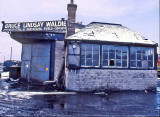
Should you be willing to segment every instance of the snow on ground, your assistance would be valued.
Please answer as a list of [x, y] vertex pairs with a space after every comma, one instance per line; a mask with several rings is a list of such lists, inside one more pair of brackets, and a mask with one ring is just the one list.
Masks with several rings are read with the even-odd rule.
[[[107, 94], [102, 92], [93, 94], [87, 93], [64, 92], [44, 91], [39, 89], [41, 88], [39, 87], [36, 88], [24, 86], [20, 84], [16, 81], [8, 82], [8, 81], [4, 79], [0, 79], [0, 116], [58, 116], [56, 115], [63, 116], [74, 116], [74, 117], [79, 115], [82, 116], [102, 116], [111, 115], [113, 116], [118, 115], [122, 116], [127, 115], [158, 116], [160, 113], [160, 93], [150, 92], [144, 93], [146, 92], [119, 92], [111, 93]], [[160, 83], [159, 85], [158, 89], [160, 87]]]

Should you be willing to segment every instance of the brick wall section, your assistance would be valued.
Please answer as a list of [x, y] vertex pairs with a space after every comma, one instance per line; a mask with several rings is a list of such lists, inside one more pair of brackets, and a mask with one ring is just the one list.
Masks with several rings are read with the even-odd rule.
[[66, 69], [66, 79], [65, 83], [66, 87], [67, 90], [76, 91], [87, 91], [102, 90], [106, 89], [111, 90], [137, 90], [154, 89], [156, 88], [157, 80], [157, 71], [155, 70], [117, 70], [99, 69], [86, 69], [74, 70], [70, 70]]
[[56, 41], [55, 50], [55, 68], [54, 75], [55, 81], [59, 73], [63, 62], [64, 52], [64, 41]]

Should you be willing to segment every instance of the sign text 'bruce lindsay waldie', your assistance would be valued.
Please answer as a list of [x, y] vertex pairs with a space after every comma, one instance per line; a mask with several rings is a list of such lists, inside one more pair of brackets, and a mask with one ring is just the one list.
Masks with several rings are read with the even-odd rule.
[[67, 21], [65, 20], [60, 20], [56, 21], [47, 21], [31, 22], [26, 22], [12, 23], [8, 23], [2, 22], [3, 26], [2, 27], [2, 32], [19, 32], [34, 31], [50, 31], [60, 33], [65, 33], [67, 29]]

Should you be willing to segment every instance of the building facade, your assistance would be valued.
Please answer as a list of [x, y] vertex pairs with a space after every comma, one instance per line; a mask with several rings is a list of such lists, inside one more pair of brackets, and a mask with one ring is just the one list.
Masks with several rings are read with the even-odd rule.
[[114, 24], [97, 22], [93, 22], [75, 34], [71, 36], [67, 37], [66, 42], [67, 40], [67, 47], [66, 51], [67, 55], [66, 59], [65, 78], [66, 90], [83, 91], [108, 90], [136, 90], [155, 89], [157, 81], [157, 74], [156, 70], [157, 66], [157, 44], [154, 42], [145, 38], [123, 26], [119, 24]]
[[22, 64], [21, 77], [29, 81], [34, 80], [42, 82], [50, 80], [51, 81], [59, 81], [60, 79], [66, 90], [78, 91], [82, 91], [109, 90], [136, 90], [155, 89], [157, 81], [157, 71], [156, 73], [157, 65], [157, 44], [154, 42], [125, 27], [120, 24], [105, 23], [99, 22], [93, 22], [86, 26], [80, 23], [76, 23], [76, 15], [77, 5], [71, 0], [71, 3], [67, 5], [68, 15], [68, 21], [62, 19], [58, 21], [47, 21], [33, 22], [11, 23], [3, 23], [2, 32], [9, 32], [10, 36], [14, 39], [22, 44]]

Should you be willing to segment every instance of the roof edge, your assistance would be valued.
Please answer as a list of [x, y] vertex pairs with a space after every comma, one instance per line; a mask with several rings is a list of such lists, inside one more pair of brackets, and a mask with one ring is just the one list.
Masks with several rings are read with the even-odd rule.
[[122, 24], [111, 23], [99, 22], [92, 22], [89, 24], [102, 24], [113, 25], [122, 26]]
[[158, 46], [158, 43], [154, 42], [154, 44], [146, 43], [139, 43], [125, 42], [119, 42], [111, 41], [107, 41], [93, 40], [83, 40], [75, 39], [77, 40], [73, 39], [65, 39], [65, 41], [76, 41], [85, 42], [89, 42], [93, 43], [91, 42], [95, 43], [93, 42], [98, 43], [102, 43], [106, 44], [104, 43], [113, 44], [120, 44], [124, 45], [122, 44], [127, 45], [138, 45], [151, 46]]

